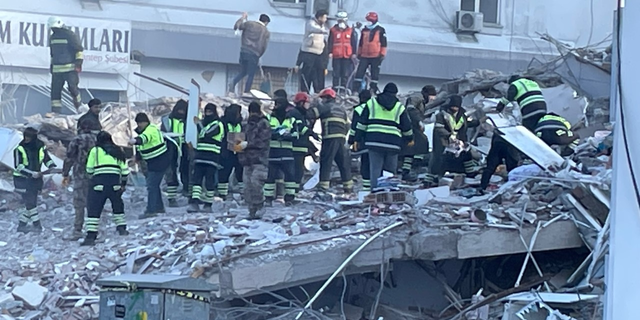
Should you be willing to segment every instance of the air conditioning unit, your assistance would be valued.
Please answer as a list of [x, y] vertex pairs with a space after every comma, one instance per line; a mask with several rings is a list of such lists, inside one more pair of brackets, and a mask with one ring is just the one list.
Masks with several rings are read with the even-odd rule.
[[456, 11], [456, 32], [469, 33], [474, 33], [482, 31], [483, 21], [483, 13], [479, 12], [469, 11]]

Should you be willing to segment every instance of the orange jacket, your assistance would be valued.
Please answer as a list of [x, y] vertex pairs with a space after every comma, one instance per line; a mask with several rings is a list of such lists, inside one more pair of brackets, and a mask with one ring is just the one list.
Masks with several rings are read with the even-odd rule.
[[357, 45], [355, 36], [352, 28], [348, 27], [345, 29], [341, 29], [336, 25], [330, 29], [329, 41], [328, 42], [329, 51], [333, 56], [334, 59], [348, 59], [355, 53]]
[[357, 52], [359, 58], [376, 58], [386, 56], [387, 50], [387, 41], [386, 32], [384, 28], [380, 25], [376, 25], [372, 28], [363, 28], [359, 43], [358, 50], [358, 54]]

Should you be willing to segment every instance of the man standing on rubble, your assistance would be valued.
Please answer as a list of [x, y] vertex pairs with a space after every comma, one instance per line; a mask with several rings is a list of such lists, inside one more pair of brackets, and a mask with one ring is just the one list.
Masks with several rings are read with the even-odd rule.
[[[295, 69], [296, 70], [300, 69], [300, 91], [306, 92], [310, 92], [312, 84], [316, 84], [318, 76], [323, 69], [322, 56], [325, 46], [325, 37], [329, 32], [325, 25], [328, 14], [326, 10], [320, 10], [316, 12], [314, 19], [307, 22], [303, 43], [301, 47]], [[314, 86], [316, 93], [322, 89]]]
[[310, 109], [312, 119], [320, 119], [322, 126], [322, 144], [320, 152], [320, 181], [317, 189], [324, 191], [329, 191], [331, 172], [334, 160], [338, 167], [343, 185], [344, 193], [353, 193], [353, 185], [350, 167], [350, 156], [349, 151], [345, 145], [348, 132], [347, 115], [345, 109], [336, 102], [336, 92], [331, 88], [326, 88], [319, 93], [320, 101]]
[[[178, 207], [177, 198], [179, 183], [182, 182], [183, 188], [183, 193], [187, 193], [189, 186], [189, 152], [188, 147], [185, 142], [185, 123], [187, 115], [188, 103], [184, 100], [180, 99], [176, 104], [169, 115], [165, 116], [161, 119], [161, 130], [168, 143], [167, 144], [168, 153], [171, 160], [168, 168], [165, 174], [165, 178], [167, 183], [167, 196], [169, 207]], [[178, 173], [180, 176], [180, 181], [178, 179]]]
[[57, 17], [50, 17], [48, 21], [48, 26], [52, 33], [49, 39], [50, 54], [51, 58], [50, 71], [52, 75], [51, 86], [51, 111], [54, 113], [61, 113], [62, 109], [62, 90], [66, 82], [72, 98], [76, 110], [81, 104], [81, 99], [80, 92], [78, 88], [79, 80], [79, 74], [82, 70], [83, 58], [83, 47], [78, 37], [74, 32], [67, 28], [61, 18]]
[[67, 186], [71, 180], [69, 173], [73, 167], [73, 202], [75, 213], [75, 219], [72, 234], [68, 236], [65, 240], [77, 240], [83, 237], [82, 229], [84, 224], [85, 210], [87, 206], [87, 199], [89, 188], [89, 182], [90, 178], [86, 170], [88, 154], [95, 145], [97, 135], [101, 129], [98, 122], [93, 118], [89, 118], [80, 123], [80, 133], [68, 144], [66, 158], [63, 165], [63, 186]]
[[241, 122], [242, 122], [241, 106], [237, 104], [231, 104], [225, 108], [224, 115], [222, 118], [222, 123], [225, 128], [225, 136], [223, 139], [223, 147], [221, 151], [221, 163], [223, 168], [220, 172], [218, 185], [217, 188], [219, 196], [225, 200], [231, 200], [228, 196], [229, 192], [229, 183], [232, 170], [240, 187], [243, 182], [243, 169], [238, 160], [237, 152], [233, 150], [228, 149], [227, 141], [229, 141], [228, 136], [231, 133], [240, 133], [242, 130]]
[[507, 96], [502, 98], [502, 99], [496, 108], [498, 112], [502, 112], [506, 106], [511, 102], [517, 102], [520, 108], [522, 116], [522, 125], [532, 132], [534, 132], [539, 120], [547, 113], [547, 106], [539, 86], [536, 82], [530, 79], [516, 75], [510, 77], [509, 82], [510, 85], [508, 89]]
[[383, 170], [396, 173], [397, 167], [398, 155], [401, 149], [405, 144], [411, 146], [414, 144], [413, 139], [413, 131], [411, 126], [411, 122], [405, 108], [397, 98], [398, 88], [394, 83], [388, 83], [381, 94], [376, 97], [369, 100], [361, 115], [362, 130], [356, 132], [355, 142], [364, 139], [364, 147], [368, 148], [370, 167], [371, 188], [375, 193], [378, 183], [378, 179], [382, 176]]
[[386, 30], [378, 23], [378, 14], [375, 12], [368, 12], [365, 18], [369, 23], [363, 28], [358, 47], [357, 54], [359, 62], [355, 77], [353, 91], [361, 91], [362, 85], [367, 68], [371, 67], [371, 77], [370, 90], [377, 93], [380, 67], [387, 53], [387, 43]]
[[241, 46], [239, 62], [241, 67], [241, 71], [233, 80], [229, 91], [234, 92], [237, 84], [247, 75], [247, 79], [245, 85], [244, 92], [247, 93], [251, 90], [255, 74], [259, 67], [261, 57], [265, 52], [270, 39], [270, 33], [266, 27], [270, 22], [270, 17], [265, 14], [261, 14], [258, 21], [247, 21], [248, 15], [245, 11], [239, 20], [234, 24], [234, 30], [242, 30]]
[[435, 98], [436, 93], [434, 87], [429, 85], [422, 88], [421, 93], [421, 99], [414, 102], [410, 96], [407, 100], [407, 110], [412, 124], [412, 128], [414, 135], [414, 145], [403, 148], [401, 153], [403, 157], [402, 168], [402, 180], [409, 182], [413, 182], [417, 181], [417, 174], [413, 172], [413, 168], [416, 167], [418, 160], [423, 160], [429, 154], [429, 143], [428, 138], [424, 132], [424, 126], [422, 122], [424, 119], [425, 106], [431, 99]]
[[[425, 85], [421, 90], [420, 95], [407, 98], [406, 106], [410, 109], [410, 116], [412, 119], [412, 124], [415, 124], [414, 120], [419, 118], [421, 123], [424, 121], [424, 116], [426, 111], [426, 105], [436, 98], [437, 92], [433, 85]], [[418, 152], [408, 159], [405, 157], [403, 160], [403, 166], [406, 164], [411, 163], [411, 168], [414, 168], [427, 165], [427, 162], [429, 150], [429, 142], [426, 136], [424, 137], [426, 144], [425, 149], [417, 150]], [[424, 135], [424, 129], [421, 125], [420, 132]], [[417, 146], [421, 145], [424, 143], [416, 141]], [[416, 107], [412, 110], [411, 106]], [[416, 128], [414, 126], [414, 135]]]
[[535, 134], [548, 145], [551, 147], [557, 146], [559, 151], [558, 153], [563, 157], [571, 156], [580, 142], [579, 136], [571, 130], [571, 123], [562, 117], [554, 113], [549, 113], [541, 117], [535, 129]]
[[287, 99], [281, 98], [275, 99], [275, 107], [272, 113], [268, 116], [271, 130], [271, 137], [268, 161], [269, 167], [267, 180], [264, 189], [264, 193], [267, 205], [271, 206], [276, 194], [276, 180], [280, 172], [284, 174], [285, 188], [285, 195], [284, 197], [285, 205], [292, 205], [295, 198], [296, 190], [296, 184], [294, 175], [292, 141], [295, 139], [293, 129], [294, 119], [289, 117], [286, 110], [289, 103]]
[[151, 217], [155, 217], [159, 213], [165, 213], [160, 186], [165, 173], [171, 162], [167, 148], [166, 142], [159, 127], [150, 123], [148, 115], [144, 113], [138, 113], [135, 118], [137, 125], [136, 132], [138, 136], [129, 140], [129, 145], [136, 146], [137, 151], [136, 160], [145, 160], [147, 169], [146, 180], [148, 197], [147, 202], [147, 207], [143, 215], [138, 216], [142, 219]]
[[357, 44], [357, 38], [354, 34], [354, 30], [347, 25], [348, 14], [343, 11], [337, 13], [337, 22], [330, 30], [328, 42], [328, 46], [329, 56], [332, 60], [333, 72], [333, 89], [340, 92], [340, 90], [345, 91], [348, 77], [348, 72], [352, 63], [352, 60], [356, 58]]
[[305, 168], [304, 161], [309, 152], [309, 137], [313, 132], [311, 128], [309, 128], [307, 121], [307, 110], [310, 99], [309, 95], [304, 92], [299, 92], [294, 96], [294, 100], [295, 107], [289, 111], [287, 117], [294, 118], [293, 131], [297, 138], [293, 140], [294, 173], [296, 185], [296, 192], [300, 191]]
[[43, 232], [37, 207], [37, 198], [43, 186], [43, 173], [41, 170], [43, 164], [50, 169], [57, 167], [46, 150], [46, 146], [42, 141], [38, 139], [38, 131], [32, 127], [28, 127], [24, 130], [22, 142], [14, 149], [14, 170], [13, 174], [15, 190], [17, 193], [21, 194], [23, 203], [25, 207], [20, 216], [17, 232], [27, 233], [29, 230], [27, 224], [32, 221], [33, 231], [37, 233]]
[[258, 218], [258, 211], [263, 208], [264, 202], [264, 195], [263, 188], [268, 175], [269, 156], [271, 132], [269, 121], [262, 112], [260, 104], [254, 101], [250, 103], [248, 108], [249, 114], [246, 126], [244, 127], [245, 137], [245, 141], [241, 142], [234, 147], [234, 151], [238, 152], [238, 157], [239, 161], [243, 166], [243, 174], [245, 183], [244, 196], [244, 200], [248, 204], [250, 217], [252, 219]]
[[[351, 154], [357, 156], [361, 156], [360, 163], [360, 171], [362, 178], [362, 191], [371, 191], [370, 170], [368, 151], [365, 146], [364, 135], [362, 134], [356, 135], [357, 132], [365, 129], [362, 118], [362, 114], [367, 105], [367, 103], [372, 97], [370, 90], [362, 90], [359, 94], [359, 104], [354, 108], [352, 117], [351, 126], [349, 133], [348, 144], [352, 145], [352, 150]], [[356, 140], [356, 136], [358, 136], [359, 140]]]
[[95, 98], [90, 100], [88, 104], [89, 110], [83, 115], [79, 118], [77, 124], [77, 130], [79, 135], [81, 131], [81, 126], [84, 121], [89, 120], [94, 121], [99, 126], [98, 131], [102, 130], [102, 126], [100, 122], [100, 115], [102, 104], [101, 100]]

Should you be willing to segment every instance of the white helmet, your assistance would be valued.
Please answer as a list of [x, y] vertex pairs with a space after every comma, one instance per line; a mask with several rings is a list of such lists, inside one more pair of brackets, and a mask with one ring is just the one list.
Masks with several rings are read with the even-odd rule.
[[50, 29], [53, 28], [63, 28], [65, 24], [64, 24], [63, 20], [59, 17], [50, 17], [48, 20], [48, 26]]
[[348, 19], [348, 15], [347, 12], [341, 11], [336, 14], [336, 18], [340, 20], [346, 20]]

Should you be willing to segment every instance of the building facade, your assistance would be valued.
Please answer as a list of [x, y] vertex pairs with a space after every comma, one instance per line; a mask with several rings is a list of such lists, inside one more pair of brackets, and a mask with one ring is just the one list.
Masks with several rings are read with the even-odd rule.
[[[295, 63], [306, 21], [317, 8], [326, 8], [333, 14], [339, 10], [348, 11], [350, 23], [363, 22], [367, 12], [376, 11], [388, 35], [388, 55], [382, 65], [380, 81], [382, 85], [390, 81], [397, 82], [401, 92], [417, 90], [425, 84], [439, 84], [472, 69], [491, 69], [503, 72], [510, 72], [526, 68], [534, 58], [543, 61], [558, 52], [539, 36], [544, 33], [572, 46], [600, 45], [611, 34], [615, 1], [549, 0], [402, 0], [391, 3], [377, 0], [181, 0], [47, 0], [44, 7], [41, 0], [24, 0], [0, 2], [0, 78], [3, 106], [11, 99], [18, 108], [17, 115], [26, 115], [45, 110], [48, 105], [46, 93], [50, 77], [46, 63], [25, 63], [41, 54], [48, 58], [42, 47], [36, 50], [25, 43], [45, 32], [31, 15], [39, 15], [41, 19], [54, 15], [73, 22], [83, 31], [87, 49], [92, 50], [93, 67], [86, 68], [81, 77], [81, 88], [90, 89], [82, 94], [88, 99], [90, 95], [106, 100], [141, 100], [181, 93], [136, 76], [134, 72], [165, 79], [187, 88], [192, 78], [200, 83], [203, 91], [218, 95], [224, 94], [228, 84], [238, 71], [240, 37], [231, 28], [244, 11], [254, 20], [263, 12], [270, 16], [271, 41], [262, 61], [264, 72], [270, 74], [272, 88], [297, 88], [297, 78], [287, 72]], [[127, 41], [128, 46], [120, 45], [119, 60], [114, 60], [112, 51], [116, 50], [116, 33], [120, 33], [119, 42]], [[259, 86], [263, 79], [259, 74], [253, 84]], [[125, 61], [123, 55], [130, 57]]]

